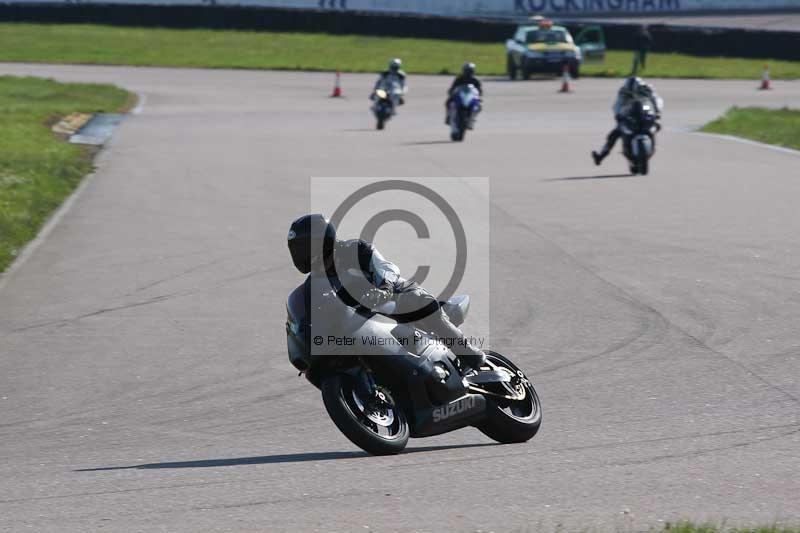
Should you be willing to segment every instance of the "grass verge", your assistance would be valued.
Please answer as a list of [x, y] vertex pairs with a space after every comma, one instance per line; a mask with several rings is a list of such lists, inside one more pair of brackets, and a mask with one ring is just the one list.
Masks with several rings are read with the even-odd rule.
[[726, 112], [726, 114], [704, 126], [701, 131], [705, 132], [732, 135], [778, 146], [800, 150], [800, 111], [787, 108], [775, 109], [756, 108], [752, 107], [746, 108], [733, 107]]
[[[375, 72], [383, 68], [390, 57], [402, 57], [407, 71], [413, 73], [454, 74], [465, 59], [477, 62], [481, 75], [503, 75], [505, 71], [504, 43], [479, 43], [426, 39], [335, 35], [316, 33], [288, 33], [223, 30], [138, 28], [83, 24], [77, 25], [58, 25], [15, 23], [1, 23], [0, 28], [0, 61], [137, 65], [152, 66], [305, 70], [339, 70], [353, 72]], [[642, 74], [651, 77], [692, 78], [759, 79], [766, 59], [723, 58], [653, 53], [648, 58], [648, 67]], [[591, 76], [615, 77], [628, 75], [632, 64], [632, 53], [628, 51], [609, 51], [604, 64], [584, 65], [583, 74]], [[769, 60], [772, 78], [800, 78], [800, 62]]]
[[114, 86], [87, 84], [64, 84], [37, 78], [23, 78], [0, 76], [0, 272], [4, 271], [26, 243], [35, 236], [42, 223], [92, 168], [91, 156], [87, 148], [58, 140], [48, 127], [60, 117], [75, 112], [117, 111], [130, 104], [129, 93]]

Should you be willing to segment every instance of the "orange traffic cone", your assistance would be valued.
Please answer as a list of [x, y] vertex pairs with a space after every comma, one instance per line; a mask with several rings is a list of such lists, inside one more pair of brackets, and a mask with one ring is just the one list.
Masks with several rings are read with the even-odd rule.
[[571, 78], [569, 73], [569, 69], [566, 63], [563, 68], [562, 79], [562, 83], [561, 88], [559, 92], [562, 93], [567, 93], [571, 92], [570, 87], [570, 80]]
[[342, 92], [340, 80], [340, 72], [337, 70], [336, 72], [335, 83], [333, 91], [331, 95], [331, 97], [340, 97], [342, 96]]
[[764, 70], [762, 76], [762, 80], [759, 90], [771, 90], [771, 83], [769, 69], [768, 64], [764, 64]]

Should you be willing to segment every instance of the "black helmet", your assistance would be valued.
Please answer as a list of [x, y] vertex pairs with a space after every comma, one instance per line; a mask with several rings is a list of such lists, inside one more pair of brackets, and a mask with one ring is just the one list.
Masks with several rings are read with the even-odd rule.
[[633, 92], [637, 91], [640, 87], [644, 85], [644, 81], [639, 77], [632, 76], [627, 78], [624, 85], [624, 90], [629, 92]]
[[322, 214], [311, 214], [300, 217], [291, 224], [288, 236], [288, 245], [294, 265], [300, 272], [306, 274], [310, 272], [315, 261], [321, 257], [326, 246], [332, 246], [336, 238], [336, 228]]
[[474, 63], [470, 62], [465, 62], [462, 67], [462, 74], [465, 76], [472, 76], [475, 74], [476, 66]]

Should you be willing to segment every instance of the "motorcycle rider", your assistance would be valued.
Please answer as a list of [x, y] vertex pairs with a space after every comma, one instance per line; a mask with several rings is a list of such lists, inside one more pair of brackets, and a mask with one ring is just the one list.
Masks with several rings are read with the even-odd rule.
[[449, 125], [449, 107], [455, 93], [455, 89], [460, 86], [469, 84], [474, 85], [482, 97], [483, 93], [481, 82], [475, 76], [476, 67], [475, 63], [469, 62], [465, 62], [462, 67], [461, 74], [454, 79], [448, 91], [448, 96], [445, 105], [446, 109], [445, 124]]
[[[396, 314], [391, 317], [407, 316], [412, 324], [447, 341], [452, 352], [466, 365], [477, 370], [486, 360], [486, 353], [469, 343], [441, 308], [436, 298], [416, 283], [404, 279], [400, 276], [398, 267], [383, 257], [372, 244], [360, 239], [337, 240], [336, 229], [322, 214], [308, 214], [300, 217], [291, 224], [288, 236], [288, 245], [294, 265], [301, 273], [327, 277], [338, 298], [347, 305], [362, 311], [370, 311], [391, 300], [396, 304]], [[359, 279], [366, 287], [363, 294], [356, 294], [357, 301], [350, 292], [353, 284], [348, 283], [346, 291], [339, 275], [351, 277], [353, 272], [359, 273]]]
[[621, 122], [629, 112], [631, 104], [636, 101], [645, 100], [649, 100], [655, 111], [657, 119], [659, 118], [663, 104], [663, 100], [657, 95], [653, 87], [638, 77], [628, 77], [618, 92], [616, 101], [612, 107], [617, 124], [613, 130], [608, 134], [606, 142], [600, 151], [592, 151], [592, 157], [596, 165], [600, 165], [604, 158], [609, 154], [616, 142], [622, 134], [621, 129]]
[[[404, 100], [403, 95], [407, 92], [406, 79], [406, 73], [401, 69], [402, 61], [400, 58], [394, 58], [389, 62], [387, 70], [380, 73], [379, 77], [374, 86], [373, 92], [370, 96], [371, 101], [375, 99], [374, 90], [383, 87], [388, 88], [393, 102], [397, 105], [404, 105]], [[391, 90], [396, 85], [399, 89], [399, 95]], [[391, 114], [395, 114], [394, 106]]]

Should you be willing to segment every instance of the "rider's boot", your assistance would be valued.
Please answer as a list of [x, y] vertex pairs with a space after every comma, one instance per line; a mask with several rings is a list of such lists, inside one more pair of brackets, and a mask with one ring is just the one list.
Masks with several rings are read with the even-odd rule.
[[599, 166], [610, 151], [607, 143], [601, 150], [600, 152], [592, 151], [592, 157], [595, 163], [595, 165]]
[[482, 350], [468, 342], [461, 330], [451, 322], [445, 313], [441, 312], [434, 317], [429, 317], [432, 319], [429, 324], [434, 334], [438, 335], [441, 339], [446, 339], [451, 350], [459, 359], [462, 363], [471, 368], [477, 370], [486, 362], [486, 355]]
[[475, 370], [479, 370], [486, 362], [486, 355], [483, 351], [467, 342], [465, 338], [465, 345], [459, 349], [454, 349], [454, 353], [458, 356], [459, 360], [467, 366]]

